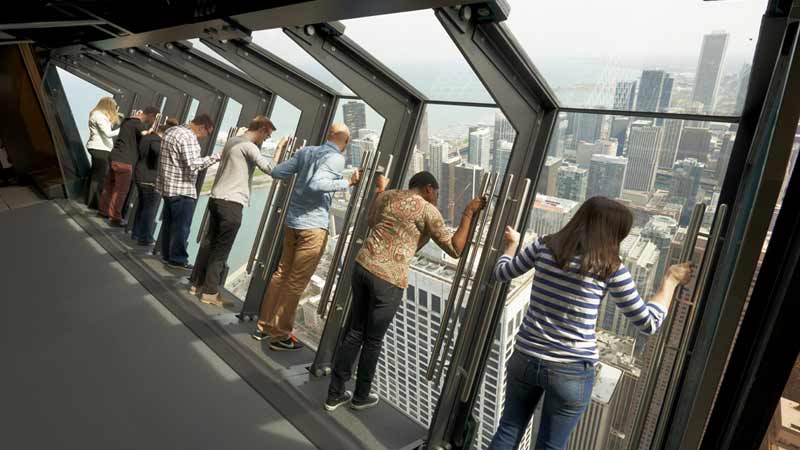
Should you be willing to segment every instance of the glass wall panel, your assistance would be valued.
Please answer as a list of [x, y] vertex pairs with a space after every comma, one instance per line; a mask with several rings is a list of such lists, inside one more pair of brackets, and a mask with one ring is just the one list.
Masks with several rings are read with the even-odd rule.
[[[326, 249], [308, 287], [301, 297], [298, 315], [295, 321], [295, 334], [304, 342], [315, 348], [320, 341], [325, 321], [316, 314], [323, 288], [329, 282], [334, 283], [328, 276], [337, 244], [342, 237], [351, 235], [352, 230], [345, 230], [344, 223], [346, 212], [351, 199], [350, 191], [334, 194], [331, 210], [329, 233]], [[348, 179], [361, 163], [364, 152], [377, 150], [385, 119], [360, 99], [339, 99], [333, 122], [345, 123], [351, 129], [351, 141], [344, 151], [346, 166], [343, 176]]]
[[[387, 334], [379, 364], [375, 385], [381, 397], [424, 426], [429, 426], [442, 386], [440, 381], [427, 382], [425, 374], [433, 353], [436, 337], [444, 325], [442, 315], [454, 281], [458, 261], [446, 255], [433, 243], [429, 243], [418, 252], [409, 270], [409, 285], [403, 302]], [[515, 131], [497, 108], [480, 108], [450, 105], [428, 105], [403, 187], [407, 187], [408, 180], [416, 172], [427, 170], [436, 176], [440, 184], [438, 207], [449, 227], [456, 227], [467, 202], [479, 194], [482, 175], [493, 172], [505, 174]], [[498, 421], [504, 388], [502, 382], [487, 377], [480, 390], [475, 410], [478, 427], [476, 435], [493, 432]], [[506, 356], [495, 352], [487, 363], [487, 370], [503, 375]], [[454, 310], [450, 320], [463, 319], [464, 308]], [[515, 316], [515, 312], [508, 308], [503, 315], [503, 320]], [[452, 348], [444, 350], [447, 362], [452, 358]], [[451, 343], [455, 343], [460, 329], [456, 326]], [[485, 443], [479, 437], [476, 448], [485, 449]], [[497, 347], [506, 350], [505, 343], [498, 340]], [[479, 236], [478, 252], [485, 238]], [[468, 266], [464, 274], [472, 272]]]
[[744, 0], [733, 2], [635, 0], [535, 2], [524, 0], [510, 0], [511, 11], [507, 24], [565, 106], [627, 110], [674, 111], [736, 115], [741, 112], [761, 18], [766, 8], [766, 0]]
[[[113, 97], [111, 93], [64, 70], [57, 68], [56, 69], [60, 79], [77, 128], [85, 147], [89, 135], [88, 125], [90, 112], [96, 105], [100, 98], [108, 96]], [[91, 159], [87, 151], [87, 158]]]
[[[537, 185], [537, 194], [523, 241], [526, 245], [538, 237], [554, 233], [563, 227], [577, 211], [583, 201], [594, 196], [603, 196], [618, 200], [629, 207], [634, 216], [633, 229], [621, 245], [620, 256], [632, 275], [645, 302], [657, 292], [667, 267], [677, 262], [683, 243], [687, 237], [687, 226], [696, 203], [704, 203], [708, 207], [701, 227], [701, 233], [708, 233], [716, 211], [719, 194], [735, 139], [735, 128], [731, 124], [660, 119], [646, 119], [607, 115], [562, 113], [557, 122], [546, 162]], [[596, 314], [591, 314], [597, 322], [597, 344], [601, 364], [613, 367], [615, 389], [611, 397], [599, 403], [594, 399], [590, 408], [608, 408], [611, 425], [598, 433], [589, 423], [595, 415], [585, 413], [572, 438], [575, 443], [591, 443], [587, 448], [624, 449], [649, 449], [668, 386], [668, 377], [676, 363], [678, 343], [683, 332], [693, 327], [694, 313], [690, 289], [685, 289], [676, 299], [671, 326], [650, 337], [639, 333], [610, 299], [604, 297]], [[655, 375], [659, 381], [652, 398], [642, 398], [647, 376], [654, 364], [655, 343], [660, 335], [665, 335], [669, 343]], [[513, 282], [508, 304], [519, 302], [527, 309], [533, 276], [531, 272]], [[634, 410], [648, 417], [641, 438], [633, 443]], [[705, 249], [707, 237], [700, 235], [693, 259], [698, 264]], [[543, 320], [537, 311], [527, 311], [526, 316]], [[530, 436], [535, 440], [536, 430], [531, 429]]]
[[343, 21], [346, 26], [345, 34], [432, 100], [437, 100], [493, 103], [492, 99], [431, 10], [417, 11], [347, 20]]
[[351, 90], [299, 46], [280, 29], [272, 29], [253, 32], [252, 37], [254, 43], [262, 47], [336, 91], [343, 95], [354, 95]]
[[191, 42], [193, 46], [193, 48], [209, 56], [222, 63], [236, 72], [240, 74], [245, 74], [240, 69], [218, 54], [213, 50], [204, 44], [198, 39], [192, 39], [188, 41]]
[[[191, 263], [195, 260], [199, 246], [196, 237], [198, 231], [208, 203], [209, 198], [219, 164], [215, 164], [206, 170], [206, 172], [197, 201], [192, 222], [191, 232], [188, 246], [189, 260]], [[217, 137], [212, 150], [212, 154], [215, 154], [222, 150], [227, 140], [229, 129], [236, 126], [242, 109], [242, 105], [229, 97], [223, 113], [217, 133]]]
[[192, 120], [193, 120], [196, 114], [197, 114], [197, 110], [199, 106], [199, 100], [192, 98], [190, 104], [189, 108], [185, 117], [183, 121], [183, 123], [187, 123]]

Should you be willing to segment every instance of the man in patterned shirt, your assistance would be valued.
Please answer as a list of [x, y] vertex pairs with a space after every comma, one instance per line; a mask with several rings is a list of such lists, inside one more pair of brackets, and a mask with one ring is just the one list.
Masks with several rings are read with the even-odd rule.
[[[442, 216], [436, 207], [439, 188], [438, 182], [430, 172], [419, 172], [411, 178], [408, 190], [392, 190], [380, 192], [371, 208], [369, 222], [371, 232], [357, 257], [352, 279], [353, 296], [349, 328], [337, 353], [325, 408], [330, 411], [350, 401], [352, 409], [361, 410], [378, 404], [378, 397], [370, 391], [384, 336], [399, 306], [408, 283], [408, 269], [414, 255], [431, 239], [449, 255], [455, 258], [460, 257], [468, 238], [468, 232], [473, 215], [485, 206], [486, 198], [473, 198], [464, 210], [458, 229], [453, 233], [446, 227]], [[352, 367], [360, 351], [355, 393], [345, 392], [345, 384], [351, 377]]]
[[169, 266], [191, 270], [193, 266], [188, 263], [188, 239], [197, 198], [197, 180], [199, 172], [217, 163], [221, 157], [221, 153], [212, 156], [202, 157], [198, 139], [206, 138], [212, 133], [214, 126], [210, 117], [206, 114], [199, 114], [186, 126], [178, 126], [170, 128], [163, 137], [156, 181], [156, 189], [164, 198], [161, 241], [162, 245], [162, 258]]

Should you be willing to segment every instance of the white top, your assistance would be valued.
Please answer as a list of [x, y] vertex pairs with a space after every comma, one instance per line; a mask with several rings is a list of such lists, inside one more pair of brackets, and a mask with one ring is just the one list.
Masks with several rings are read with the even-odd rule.
[[86, 145], [88, 149], [107, 151], [111, 151], [113, 147], [113, 137], [118, 135], [120, 129], [112, 130], [112, 125], [110, 119], [103, 113], [99, 111], [95, 111], [91, 113], [89, 120], [89, 138]]
[[4, 146], [0, 146], [0, 168], [6, 169], [14, 167], [13, 166], [8, 157], [8, 154]]

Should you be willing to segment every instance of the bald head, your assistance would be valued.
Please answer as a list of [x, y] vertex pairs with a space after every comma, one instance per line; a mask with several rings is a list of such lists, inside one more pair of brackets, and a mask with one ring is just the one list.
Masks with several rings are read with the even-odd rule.
[[350, 140], [350, 131], [348, 127], [344, 124], [340, 123], [334, 123], [330, 128], [327, 136], [327, 140], [332, 142], [335, 144], [343, 151]]

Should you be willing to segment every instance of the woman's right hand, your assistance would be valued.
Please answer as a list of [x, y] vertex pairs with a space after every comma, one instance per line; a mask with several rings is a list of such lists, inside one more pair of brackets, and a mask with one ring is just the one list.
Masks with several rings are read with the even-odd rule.
[[512, 249], [510, 248], [516, 249], [519, 243], [520, 238], [520, 234], [510, 226], [506, 226], [505, 230], [504, 237], [505, 244], [507, 249]]
[[691, 281], [694, 267], [690, 261], [685, 263], [672, 265], [667, 270], [667, 277], [668, 277], [675, 282], [682, 285], [686, 285]]

